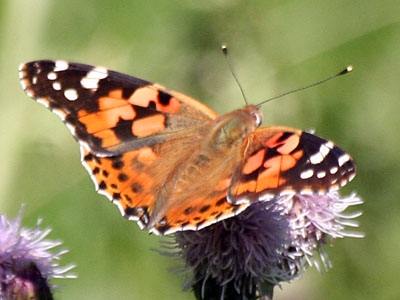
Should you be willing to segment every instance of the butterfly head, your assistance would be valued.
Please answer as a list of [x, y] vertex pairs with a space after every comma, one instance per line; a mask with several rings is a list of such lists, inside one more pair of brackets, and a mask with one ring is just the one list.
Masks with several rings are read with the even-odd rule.
[[246, 114], [249, 115], [256, 125], [256, 127], [258, 127], [262, 124], [263, 120], [263, 115], [261, 111], [260, 106], [249, 105], [245, 107], [241, 110]]

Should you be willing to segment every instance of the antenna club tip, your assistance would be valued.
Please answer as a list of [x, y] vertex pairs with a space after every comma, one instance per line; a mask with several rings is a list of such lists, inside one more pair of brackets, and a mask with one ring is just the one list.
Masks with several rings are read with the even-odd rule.
[[221, 47], [222, 52], [225, 54], [228, 52], [228, 46], [226, 44], [222, 44]]
[[349, 65], [349, 67], [348, 65], [346, 69], [348, 73], [353, 71], [353, 69], [354, 69], [352, 65]]
[[353, 71], [353, 67], [354, 66], [350, 65], [346, 67], [343, 71], [340, 72], [335, 76], [339, 76], [347, 74]]

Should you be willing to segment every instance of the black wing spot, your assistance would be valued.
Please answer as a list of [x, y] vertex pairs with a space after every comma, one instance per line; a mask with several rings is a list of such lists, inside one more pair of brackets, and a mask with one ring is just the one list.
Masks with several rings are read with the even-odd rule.
[[99, 189], [102, 189], [103, 190], [107, 188], [107, 185], [105, 181], [101, 181], [99, 184]]
[[129, 207], [125, 209], [125, 212], [126, 216], [137, 216], [137, 212], [135, 208]]
[[143, 190], [143, 186], [140, 184], [136, 182], [134, 182], [133, 184], [132, 182], [131, 189], [133, 193], [139, 193]]
[[277, 142], [282, 142], [286, 140], [294, 134], [291, 132], [284, 132], [277, 140]]
[[184, 222], [180, 224], [181, 227], [185, 227], [191, 224], [189, 223], [191, 222], [186, 221], [188, 222]]
[[120, 119], [117, 123], [115, 127], [112, 129], [115, 134], [118, 138], [119, 140], [124, 141], [129, 140], [131, 139], [133, 135], [132, 130], [132, 120], [126, 120]]
[[123, 198], [127, 201], [132, 204], [132, 199], [129, 195], [125, 194], [123, 194]]
[[124, 162], [120, 160], [114, 160], [112, 164], [112, 167], [115, 169], [120, 169], [124, 167]]
[[168, 105], [170, 103], [171, 95], [168, 94], [164, 92], [160, 91], [158, 97], [160, 104], [164, 105]]
[[118, 179], [120, 182], [124, 182], [128, 180], [129, 178], [129, 176], [125, 173], [121, 173], [118, 175]]
[[186, 215], [190, 215], [193, 211], [194, 210], [193, 206], [189, 206], [191, 207], [186, 208], [183, 213]]
[[222, 205], [226, 203], [226, 199], [224, 198], [222, 198], [216, 202], [216, 205], [217, 207]]
[[196, 225], [197, 228], [201, 227], [201, 224], [202, 226], [205, 222], [205, 220], [201, 220], [203, 221], [198, 222]]
[[83, 159], [86, 161], [91, 161], [93, 158], [93, 154], [91, 153], [89, 153], [85, 155]]
[[241, 206], [239, 205], [234, 205], [233, 208], [232, 212], [235, 213], [239, 210]]
[[201, 207], [199, 211], [201, 213], [203, 213], [209, 210], [211, 207], [210, 205], [206, 205], [202, 207]]

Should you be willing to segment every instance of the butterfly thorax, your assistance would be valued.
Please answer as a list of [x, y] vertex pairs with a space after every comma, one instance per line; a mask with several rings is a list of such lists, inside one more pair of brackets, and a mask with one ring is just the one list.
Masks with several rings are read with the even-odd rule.
[[214, 151], [226, 151], [237, 144], [242, 144], [244, 139], [256, 129], [262, 123], [262, 112], [255, 106], [250, 105], [242, 109], [237, 110], [225, 115], [220, 116], [215, 122], [216, 123], [211, 133], [210, 138], [207, 142], [209, 146], [214, 147]]
[[246, 141], [261, 123], [262, 115], [261, 111], [255, 106], [246, 106], [245, 108], [237, 110], [225, 115], [220, 116], [214, 120], [204, 125], [209, 128], [208, 132], [203, 136], [199, 136], [194, 142], [193, 147], [186, 157], [182, 157], [174, 170], [166, 179], [162, 189], [159, 194], [153, 210], [151, 213], [149, 226], [159, 222], [164, 216], [165, 211], [169, 210], [201, 198], [206, 202], [209, 198], [215, 198], [216, 193], [221, 195], [221, 197], [225, 197], [231, 181], [231, 177], [238, 161], [243, 155], [248, 143]]

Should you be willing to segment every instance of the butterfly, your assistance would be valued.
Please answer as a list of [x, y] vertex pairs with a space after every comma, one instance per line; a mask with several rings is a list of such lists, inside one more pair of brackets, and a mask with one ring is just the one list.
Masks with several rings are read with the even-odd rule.
[[351, 156], [329, 141], [298, 129], [282, 126], [260, 127], [263, 116], [259, 107], [251, 104], [221, 116], [195, 99], [157, 84], [99, 67], [60, 60], [41, 60], [22, 64], [19, 69], [19, 75], [22, 86], [27, 95], [46, 107], [61, 118], [80, 145], [82, 163], [89, 173], [98, 192], [106, 196], [118, 206], [123, 216], [138, 223], [139, 227], [159, 235], [169, 234], [183, 230], [199, 230], [214, 223], [238, 214], [256, 201], [269, 201], [275, 197], [299, 193], [306, 194], [323, 194], [340, 188], [353, 179], [356, 173], [355, 164]]

